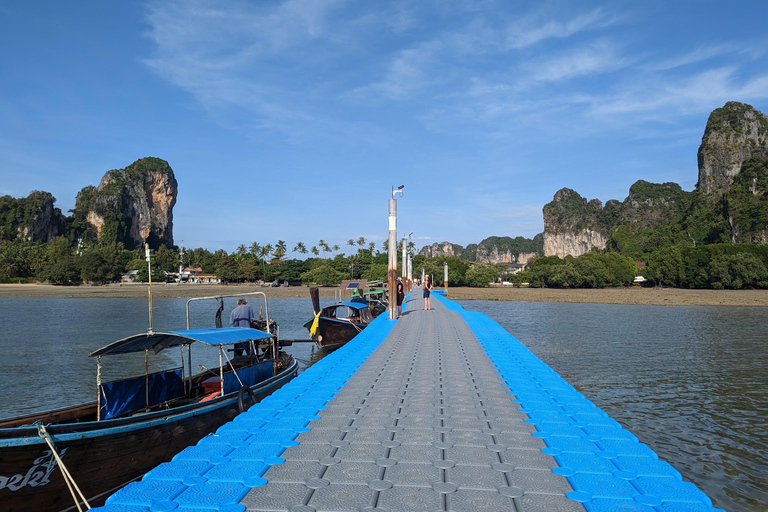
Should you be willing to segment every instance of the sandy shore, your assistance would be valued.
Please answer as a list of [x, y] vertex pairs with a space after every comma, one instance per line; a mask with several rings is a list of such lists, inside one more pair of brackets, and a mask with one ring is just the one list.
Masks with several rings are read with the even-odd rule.
[[[504, 287], [482, 288], [449, 288], [448, 298], [460, 300], [475, 300], [584, 303], [681, 306], [689, 305], [748, 306], [768, 306], [768, 290], [688, 290], [669, 288], [640, 288], [574, 289], [544, 289]], [[145, 284], [117, 284], [98, 286], [83, 285], [79, 286], [61, 286], [41, 284], [0, 284], [0, 296], [38, 296], [91, 298], [96, 297], [147, 297], [147, 288]], [[257, 285], [155, 284], [153, 288], [153, 298], [179, 298], [228, 295], [257, 291], [265, 292], [268, 297], [309, 297], [308, 287], [262, 287]], [[321, 297], [334, 297], [335, 287], [321, 288]]]

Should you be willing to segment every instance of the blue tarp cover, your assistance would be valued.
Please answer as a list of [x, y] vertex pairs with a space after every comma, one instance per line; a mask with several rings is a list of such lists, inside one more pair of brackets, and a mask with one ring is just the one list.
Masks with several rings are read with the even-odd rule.
[[271, 337], [271, 335], [259, 330], [248, 328], [226, 327], [228, 328], [194, 329], [164, 332], [144, 333], [135, 335], [115, 342], [91, 353], [89, 357], [113, 354], [119, 354], [152, 350], [157, 353], [164, 349], [197, 342], [209, 345], [227, 345], [249, 340], [257, 340]]
[[[100, 385], [99, 406], [102, 410], [101, 418], [108, 419], [145, 408], [146, 404], [145, 377], [144, 375], [107, 383]], [[181, 368], [173, 370], [149, 374], [148, 378], [149, 386], [149, 406], [183, 396], [184, 395]]]
[[[245, 386], [252, 386], [272, 376], [273, 372], [273, 366], [272, 361], [262, 363], [246, 368], [240, 369], [237, 373]], [[240, 387], [240, 382], [232, 372], [224, 374], [224, 393], [227, 394], [237, 391]]]

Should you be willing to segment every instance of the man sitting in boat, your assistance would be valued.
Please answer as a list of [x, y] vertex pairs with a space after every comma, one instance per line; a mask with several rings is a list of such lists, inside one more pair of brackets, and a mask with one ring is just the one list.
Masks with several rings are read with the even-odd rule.
[[[230, 319], [230, 324], [235, 327], [250, 328], [254, 317], [254, 311], [244, 298], [238, 299], [237, 307], [231, 312]], [[234, 352], [236, 356], [241, 356], [245, 350], [250, 345], [247, 343], [239, 343], [234, 345]]]

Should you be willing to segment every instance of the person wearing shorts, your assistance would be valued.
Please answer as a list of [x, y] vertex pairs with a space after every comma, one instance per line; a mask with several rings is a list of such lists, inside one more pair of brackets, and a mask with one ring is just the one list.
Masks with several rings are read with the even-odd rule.
[[424, 310], [430, 310], [431, 308], [430, 299], [430, 295], [432, 288], [431, 280], [429, 275], [427, 275], [424, 282], [423, 289], [424, 306]]

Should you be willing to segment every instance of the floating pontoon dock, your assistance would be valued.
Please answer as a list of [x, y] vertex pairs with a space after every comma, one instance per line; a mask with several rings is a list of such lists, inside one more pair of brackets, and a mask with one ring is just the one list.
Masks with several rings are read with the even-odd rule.
[[695, 512], [715, 511], [709, 498], [619, 424], [596, 407], [496, 323], [481, 313], [469, 312], [443, 297], [432, 301], [433, 310], [424, 312], [422, 298], [413, 296], [402, 319], [393, 322], [382, 315], [351, 342], [316, 363], [283, 388], [193, 446], [110, 497], [101, 512], [206, 511], [238, 512], [249, 511], [461, 511], [574, 512], [578, 511]]

